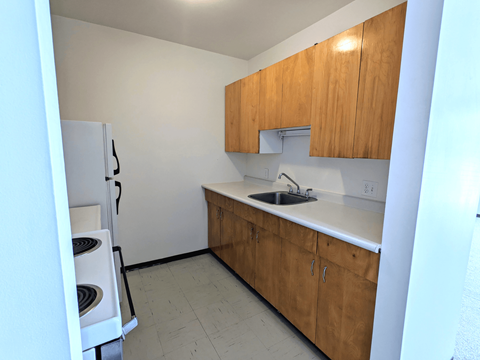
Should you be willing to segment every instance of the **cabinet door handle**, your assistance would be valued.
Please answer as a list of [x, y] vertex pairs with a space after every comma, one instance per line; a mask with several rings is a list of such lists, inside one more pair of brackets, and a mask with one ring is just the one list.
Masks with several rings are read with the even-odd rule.
[[220, 220], [222, 220], [223, 211], [220, 211]]
[[252, 226], [250, 229], [250, 238], [253, 239], [253, 230], [254, 230]]
[[325, 266], [323, 272], [323, 281], [325, 284], [326, 281], [326, 277], [325, 279], [326, 274], [327, 266]]
[[313, 261], [312, 259], [311, 268], [311, 275], [314, 276], [313, 267], [314, 269], [315, 258]]
[[258, 244], [259, 241], [259, 231], [256, 232], [256, 238]]
[[216, 214], [216, 218], [219, 219], [219, 209], [217, 209]]

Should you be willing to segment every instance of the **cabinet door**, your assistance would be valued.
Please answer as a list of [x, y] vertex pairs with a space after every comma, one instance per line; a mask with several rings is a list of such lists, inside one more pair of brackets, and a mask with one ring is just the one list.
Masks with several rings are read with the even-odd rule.
[[390, 159], [397, 98], [401, 57], [402, 51], [406, 10], [407, 3], [404, 3], [373, 18], [368, 20], [364, 24], [364, 34], [361, 65], [354, 146], [354, 158]]
[[282, 239], [281, 260], [281, 283], [282, 295], [279, 307], [280, 312], [288, 319], [308, 338], [314, 342], [315, 340], [318, 287], [319, 273], [319, 265], [315, 254], [309, 252], [302, 248]]
[[208, 246], [220, 257], [221, 236], [220, 217], [220, 208], [209, 202], [208, 205]]
[[283, 89], [282, 104], [281, 127], [286, 128], [291, 127], [306, 126], [311, 124], [311, 111], [312, 89], [314, 62], [315, 53], [313, 46], [292, 56], [282, 61], [283, 65]]
[[281, 290], [280, 282], [281, 239], [280, 237], [257, 226], [255, 234], [256, 242], [256, 255], [255, 278], [255, 289], [278, 310]]
[[222, 260], [234, 270], [236, 271], [236, 255], [234, 247], [235, 225], [235, 215], [231, 212], [220, 209], [221, 229], [221, 256]]
[[312, 122], [310, 146], [310, 156], [352, 158], [353, 154], [358, 85], [363, 32], [363, 24], [360, 24], [315, 46], [315, 62], [312, 103]]
[[246, 221], [242, 218], [236, 217], [235, 224], [236, 241], [235, 242], [235, 251], [237, 259], [236, 262], [237, 267], [235, 271], [249, 284], [253, 287], [255, 286], [255, 274], [256, 248], [255, 229], [255, 225]]
[[259, 124], [259, 130], [277, 129], [281, 127], [282, 94], [283, 62], [279, 62], [262, 70], [260, 73], [260, 102], [259, 113], [260, 117]]
[[315, 344], [328, 356], [333, 360], [368, 360], [370, 356], [376, 294], [377, 285], [327, 260], [320, 258], [320, 278], [318, 290], [317, 328]]
[[241, 115], [240, 111], [241, 103], [241, 79], [225, 87], [225, 152], [240, 152], [240, 127]]
[[241, 116], [240, 127], [240, 151], [244, 153], [259, 153], [259, 135], [258, 131], [259, 127], [259, 120], [258, 116], [259, 110], [259, 97], [260, 75], [258, 72], [245, 78], [241, 79], [241, 108], [240, 112]]

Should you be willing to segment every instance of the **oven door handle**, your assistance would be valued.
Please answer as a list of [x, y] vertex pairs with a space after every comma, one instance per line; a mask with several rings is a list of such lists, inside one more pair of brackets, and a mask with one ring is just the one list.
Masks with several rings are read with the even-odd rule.
[[128, 282], [125, 269], [121, 248], [120, 246], [115, 246], [112, 248], [113, 252], [118, 252], [120, 257], [121, 267], [121, 271], [123, 275], [123, 278], [127, 295], [129, 306], [131, 314], [131, 320], [125, 324], [122, 328], [122, 338], [124, 339], [125, 335], [126, 335], [138, 325], [138, 320], [136, 316], [132, 299]]

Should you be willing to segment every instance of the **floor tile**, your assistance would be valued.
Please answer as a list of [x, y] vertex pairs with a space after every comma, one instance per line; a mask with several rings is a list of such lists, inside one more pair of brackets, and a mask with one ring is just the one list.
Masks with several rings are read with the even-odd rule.
[[[138, 328], [146, 328], [155, 325], [155, 320], [152, 312], [149, 307], [148, 308], [144, 308], [140, 311], [135, 308], [136, 311], [135, 311], [138, 323]], [[122, 319], [123, 323], [130, 321], [131, 317], [129, 310], [124, 317], [122, 314]]]
[[191, 288], [184, 290], [185, 297], [186, 297], [191, 307], [195, 310], [199, 309], [220, 301], [224, 299], [224, 297], [218, 288], [218, 284], [211, 283], [207, 285]]
[[272, 359], [266, 348], [259, 340], [250, 328], [246, 324], [245, 322], [241, 322], [209, 336], [214, 346], [222, 360], [253, 359], [261, 359], [263, 360]]
[[[141, 281], [130, 282], [130, 276], [128, 276], [129, 287], [132, 299], [133, 302], [135, 307], [140, 306], [144, 304], [148, 304], [148, 300], [146, 296], [145, 289], [142, 282], [140, 276], [136, 277]], [[123, 293], [122, 298], [122, 303], [125, 303], [128, 307], [128, 299], [126, 294], [126, 290], [124, 289], [122, 293]], [[121, 285], [124, 287], [124, 284]]]
[[220, 360], [217, 353], [215, 349], [208, 338], [204, 338], [193, 342], [181, 348], [171, 352], [166, 355], [165, 360]]
[[179, 273], [174, 276], [176, 280], [180, 287], [184, 290], [194, 287], [203, 286], [207, 285], [212, 281], [208, 278], [206, 274], [202, 273], [201, 268], [200, 270]]
[[224, 268], [224, 266], [215, 258], [214, 258], [212, 254], [203, 254], [205, 255], [200, 255], [196, 261], [197, 261], [204, 266], [207, 265], [215, 266], [216, 267], [220, 267]]
[[232, 306], [234, 310], [241, 320], [244, 320], [250, 318], [255, 315], [259, 314], [267, 310], [268, 308], [252, 294], [244, 293], [240, 293], [226, 299], [228, 303]]
[[[196, 257], [134, 271], [127, 273], [138, 320], [140, 325], [128, 334], [124, 346], [124, 360], [185, 360], [194, 359], [217, 360], [244, 360], [325, 359], [319, 350], [306, 340], [287, 322], [276, 314], [274, 309], [260, 296], [247, 287], [210, 254], [204, 254]], [[121, 305], [122, 318], [125, 323], [131, 318], [125, 291], [123, 288], [124, 300]]]
[[235, 312], [233, 308], [226, 300], [222, 300], [222, 301], [215, 303], [203, 308], [195, 310], [196, 314], [207, 334], [211, 334], [226, 328], [241, 321], [240, 318]]
[[276, 360], [318, 360], [316, 359], [325, 360], [329, 360], [319, 350], [314, 348], [313, 345], [308, 346], [308, 345], [297, 337], [293, 336], [286, 339], [272, 346], [269, 350], [270, 355]]
[[150, 291], [161, 290], [169, 288], [179, 287], [179, 285], [171, 272], [169, 267], [167, 264], [163, 264], [140, 270], [140, 273], [143, 284], [146, 291]]
[[157, 324], [158, 336], [165, 354], [169, 353], [193, 342], [201, 339], [206, 338], [206, 334], [196, 316], [193, 311], [183, 315], [173, 320], [161, 324]]
[[216, 264], [212, 263], [210, 263], [210, 261], [206, 261], [202, 262], [203, 266], [196, 271], [207, 276], [210, 281], [213, 282], [221, 280], [228, 277], [233, 277], [232, 273], [220, 264], [216, 260], [212, 258], [212, 260], [210, 260], [216, 262]]
[[263, 343], [266, 348], [269, 348], [274, 345], [294, 335], [294, 333], [288, 329], [288, 328], [276, 315], [269, 311], [265, 311], [246, 320], [246, 323], [249, 327], [255, 333], [259, 340]]
[[168, 263], [170, 270], [174, 276], [181, 273], [188, 272], [193, 272], [198, 269], [203, 267], [202, 263], [195, 260], [195, 258], [188, 258], [186, 259], [180, 260]]
[[136, 360], [140, 359], [145, 360], [154, 360], [161, 359], [163, 354], [163, 350], [157, 334], [157, 330], [155, 326], [152, 326], [147, 328], [135, 328], [127, 335], [123, 347], [125, 360]]
[[246, 294], [244, 293], [251, 294], [250, 290], [245, 287], [241, 282], [234, 277], [227, 277], [227, 278], [220, 280], [216, 283], [220, 291], [225, 297], [226, 298], [231, 297], [235, 295], [242, 294]]
[[[141, 276], [139, 270], [133, 270], [135, 271], [131, 271], [127, 272], [127, 276], [128, 282], [130, 286], [143, 285], [142, 282]], [[123, 283], [122, 284], [123, 286]]]
[[164, 291], [158, 291], [146, 292], [149, 299], [150, 308], [153, 314], [156, 323], [158, 324], [175, 319], [180, 316], [193, 310], [187, 300], [181, 289], [171, 289]]

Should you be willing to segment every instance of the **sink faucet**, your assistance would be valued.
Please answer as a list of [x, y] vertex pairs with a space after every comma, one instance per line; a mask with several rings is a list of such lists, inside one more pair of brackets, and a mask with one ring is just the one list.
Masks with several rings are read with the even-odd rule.
[[278, 177], [278, 179], [281, 179], [282, 176], [285, 176], [287, 178], [297, 186], [297, 194], [300, 194], [300, 186], [290, 177], [286, 174], [284, 173], [280, 173]]

